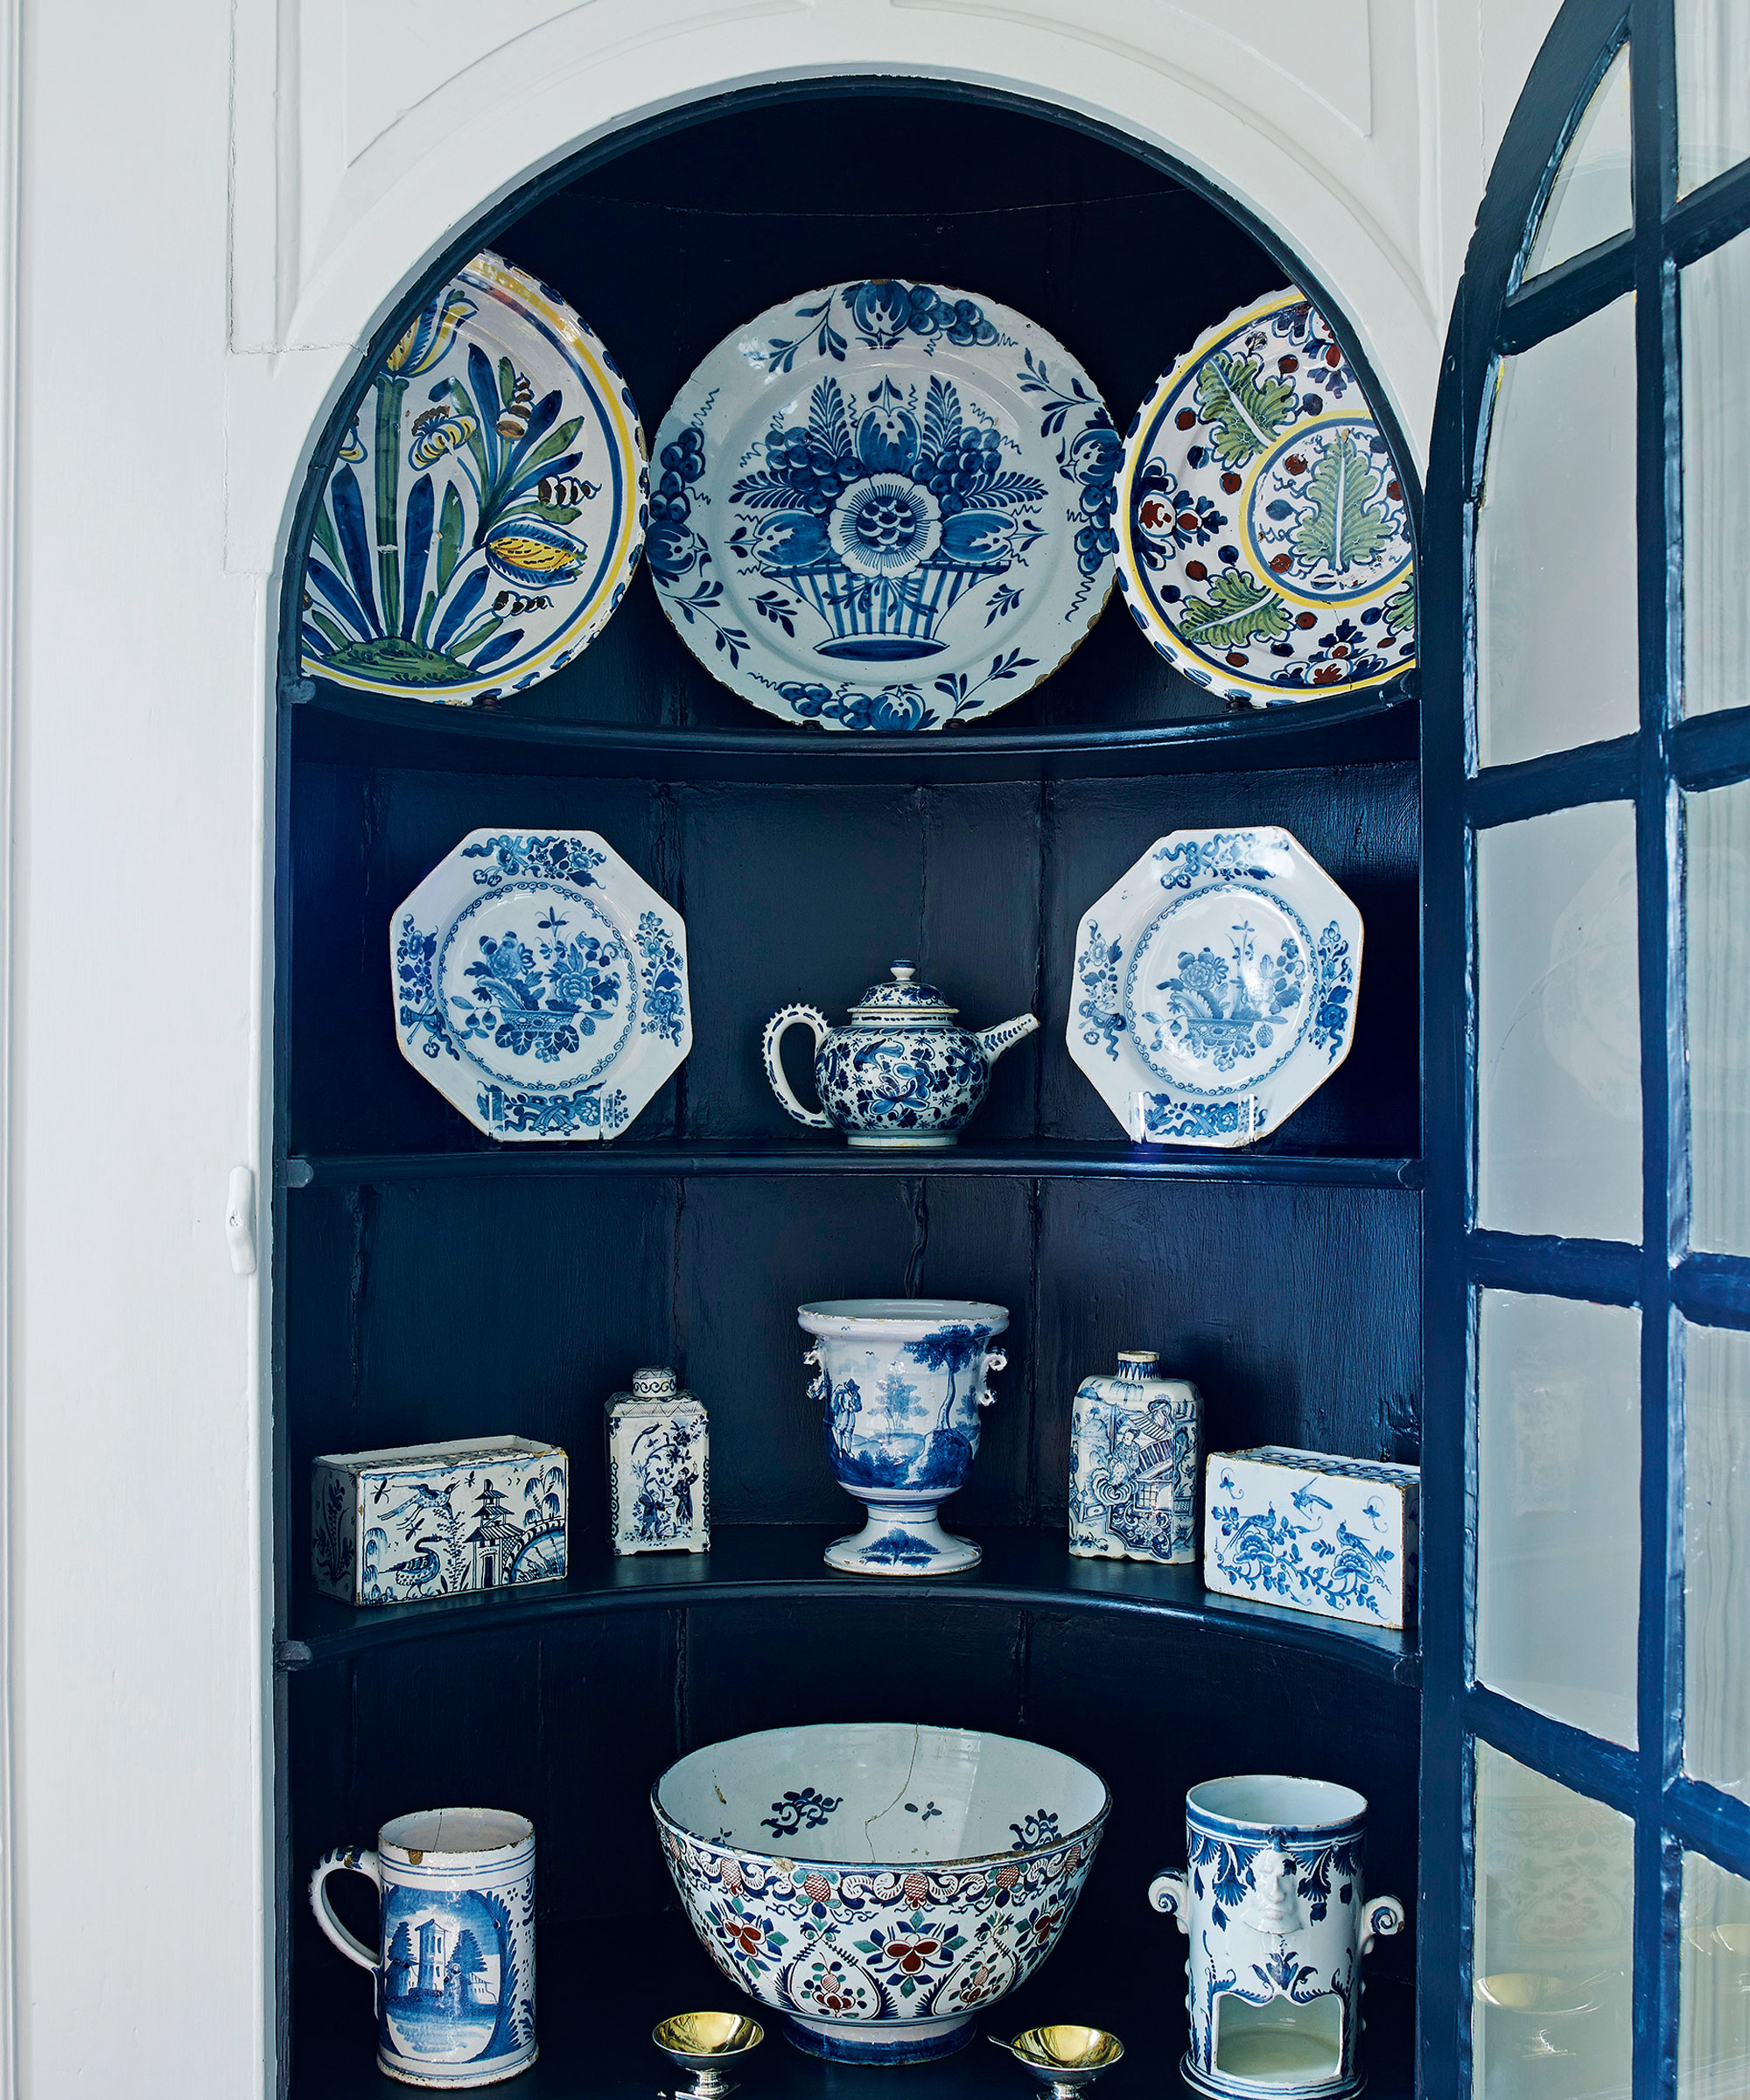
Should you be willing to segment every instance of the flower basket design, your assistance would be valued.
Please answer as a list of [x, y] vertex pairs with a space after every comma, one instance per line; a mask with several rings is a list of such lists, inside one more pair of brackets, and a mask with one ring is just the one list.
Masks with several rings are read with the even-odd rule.
[[[742, 696], [786, 718], [844, 729], [924, 730], [989, 711], [1043, 677], [1096, 617], [1112, 575], [1119, 441], [1102, 402], [1065, 352], [1020, 316], [964, 296], [891, 279], [830, 288], [768, 312], [718, 347], [682, 389], [659, 432], [648, 553], [658, 596], [696, 654]], [[772, 382], [803, 374], [812, 362], [827, 368], [774, 413]]]

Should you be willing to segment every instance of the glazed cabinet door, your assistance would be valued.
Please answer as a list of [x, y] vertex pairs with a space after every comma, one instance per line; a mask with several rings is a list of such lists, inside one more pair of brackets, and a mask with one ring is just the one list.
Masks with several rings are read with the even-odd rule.
[[1485, 198], [1449, 338], [1429, 481], [1424, 632], [1429, 1184], [1421, 2089], [1484, 2100], [1718, 2100], [1750, 2090], [1750, 0], [1568, 0], [1532, 72]]

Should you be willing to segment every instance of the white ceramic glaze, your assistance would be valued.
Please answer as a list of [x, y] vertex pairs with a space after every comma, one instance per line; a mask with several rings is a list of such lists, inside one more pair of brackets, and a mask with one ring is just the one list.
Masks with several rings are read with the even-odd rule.
[[1073, 1554], [1184, 1564], [1195, 1560], [1202, 1407], [1194, 1384], [1158, 1376], [1158, 1354], [1150, 1350], [1120, 1351], [1116, 1374], [1084, 1378], [1075, 1395], [1072, 1413], [1070, 1491], [1068, 1503], [1069, 1551]]
[[1230, 1148], [1250, 1144], [1279, 1126], [1345, 1060], [1352, 1040], [1363, 934], [1360, 913], [1289, 831], [1263, 824], [1242, 830], [1181, 830], [1158, 840], [1082, 918], [1074, 960], [1076, 985], [1066, 1030], [1069, 1053], [1133, 1141]]
[[1180, 2068], [1192, 2088], [1217, 2100], [1347, 2100], [1364, 2082], [1357, 2061], [1362, 1994], [1360, 1962], [1376, 1936], [1395, 1934], [1404, 1925], [1404, 1908], [1394, 1897], [1363, 1895], [1366, 1798], [1345, 1786], [1309, 1779], [1262, 1774], [1214, 1780], [1191, 1788], [1186, 1797], [1187, 1869], [1159, 1873], [1149, 1887], [1149, 1900], [1189, 1937], [1190, 2044]]
[[972, 2038], [973, 2015], [1026, 1980], [1057, 1941], [1098, 1846], [1110, 1798], [1098, 1775], [1063, 1754], [1020, 1740], [942, 1727], [873, 1722], [778, 1729], [712, 1746], [684, 1757], [659, 1780], [651, 1796], [667, 1859], [691, 1923], [719, 1969], [752, 1998], [785, 2013], [788, 2038], [808, 2052], [847, 2062], [902, 2062], [948, 2054]]
[[675, 1372], [668, 1367], [645, 1367], [633, 1372], [630, 1391], [614, 1394], [606, 1410], [606, 1452], [610, 1509], [610, 1541], [616, 1556], [660, 1551], [706, 1552], [710, 1545], [709, 1423], [705, 1407], [691, 1393], [680, 1389]]
[[[343, 1955], [374, 1975], [377, 2010], [379, 2069], [404, 2083], [441, 2090], [483, 2086], [515, 2076], [535, 2062], [535, 1831], [528, 1819], [508, 1811], [461, 1807], [401, 1816], [382, 1826], [375, 1851], [339, 1850], [324, 1856], [312, 1873], [308, 1894], [318, 1927]], [[364, 1944], [339, 1922], [329, 1905], [325, 1884], [337, 1872], [356, 1872], [374, 1883], [381, 1897], [376, 1947]]]
[[391, 920], [391, 993], [402, 1054], [475, 1128], [505, 1142], [609, 1140], [621, 1133], [689, 1054], [692, 1040], [684, 925], [680, 915], [594, 831], [522, 832], [483, 828], [465, 836], [401, 905]]
[[1420, 1473], [1413, 1466], [1346, 1459], [1287, 1447], [1264, 1446], [1233, 1453], [1209, 1454], [1205, 1502], [1203, 1580], [1211, 1591], [1384, 1628], [1401, 1628], [1413, 1619]]
[[1007, 1308], [978, 1301], [888, 1298], [825, 1301], [798, 1307], [798, 1324], [816, 1339], [803, 1361], [816, 1367], [808, 1396], [821, 1405], [828, 1460], [839, 1484], [869, 1509], [864, 1531], [836, 1541], [824, 1552], [828, 1564], [847, 1572], [896, 1577], [954, 1574], [978, 1564], [980, 1547], [944, 1532], [936, 1516], [941, 1503], [965, 1484], [979, 1445], [980, 1410], [994, 1400], [986, 1385], [987, 1373], [1004, 1368], [1007, 1355], [987, 1345], [1009, 1325]]
[[663, 608], [704, 667], [745, 698], [788, 721], [844, 731], [928, 731], [990, 712], [1043, 680], [1087, 634], [1111, 588], [1118, 438], [1094, 384], [1064, 346], [1021, 314], [984, 298], [895, 278], [829, 286], [771, 307], [724, 340], [682, 386], [658, 430], [647, 558]]
[[318, 1590], [358, 1606], [396, 1604], [565, 1577], [568, 1556], [569, 1468], [567, 1453], [558, 1446], [512, 1435], [319, 1456], [312, 1464], [312, 1573]]
[[[1040, 1026], [1035, 1017], [1027, 1012], [976, 1032], [955, 1026], [956, 1012], [934, 985], [918, 981], [914, 964], [902, 958], [892, 962], [890, 981], [871, 986], [850, 1012], [849, 1026], [835, 1031], [818, 1008], [794, 1004], [774, 1014], [765, 1028], [762, 1049], [768, 1080], [788, 1114], [808, 1128], [843, 1130], [852, 1147], [900, 1150], [944, 1149], [956, 1143], [960, 1130], [983, 1100], [997, 1058]], [[780, 1047], [784, 1032], [794, 1024], [808, 1026], [815, 1041], [813, 1074], [822, 1107], [811, 1111], [798, 1100], [783, 1072]]]

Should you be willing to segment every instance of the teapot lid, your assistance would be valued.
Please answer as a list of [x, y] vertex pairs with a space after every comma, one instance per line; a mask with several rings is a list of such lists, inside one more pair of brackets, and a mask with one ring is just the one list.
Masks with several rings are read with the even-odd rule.
[[868, 1013], [883, 1014], [900, 1012], [920, 1018], [952, 1017], [958, 1010], [947, 1003], [936, 987], [917, 979], [916, 965], [906, 959], [896, 959], [891, 966], [891, 982], [872, 984], [850, 1011], [854, 1018]]

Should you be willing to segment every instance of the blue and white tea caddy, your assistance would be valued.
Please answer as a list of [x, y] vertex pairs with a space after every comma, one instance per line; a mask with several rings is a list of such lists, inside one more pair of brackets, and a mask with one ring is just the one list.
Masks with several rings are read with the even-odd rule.
[[1068, 1513], [1071, 1554], [1187, 1564], [1196, 1557], [1196, 1509], [1201, 1443], [1201, 1400], [1194, 1384], [1157, 1376], [1158, 1352], [1133, 1349], [1119, 1351], [1117, 1374], [1086, 1377], [1075, 1394], [1072, 1419], [1071, 1477]]
[[[761, 1046], [768, 1080], [787, 1113], [808, 1128], [842, 1130], [852, 1146], [894, 1149], [945, 1149], [957, 1143], [960, 1130], [982, 1102], [997, 1058], [1040, 1026], [1030, 1012], [975, 1032], [955, 1025], [956, 1012], [933, 985], [917, 981], [915, 964], [903, 959], [892, 963], [890, 982], [871, 986], [850, 1012], [850, 1026], [834, 1031], [821, 1011], [807, 1004], [784, 1007], [768, 1020]], [[779, 1047], [785, 1031], [798, 1023], [810, 1029], [816, 1043], [814, 1076], [822, 1110], [809, 1110], [797, 1099], [783, 1071]]]
[[619, 1557], [652, 1551], [707, 1552], [710, 1547], [709, 1425], [706, 1408], [693, 1394], [680, 1388], [673, 1368], [651, 1365], [634, 1370], [630, 1391], [612, 1395], [606, 1416], [611, 1545]]
[[1365, 2082], [1357, 2065], [1362, 1993], [1360, 1963], [1376, 1938], [1402, 1929], [1404, 1908], [1394, 1897], [1363, 1895], [1366, 1797], [1339, 1784], [1280, 1775], [1248, 1775], [1214, 1780], [1192, 1787], [1186, 1796], [1187, 1869], [1158, 1874], [1148, 1891], [1152, 1906], [1173, 1917], [1188, 1941], [1190, 2041], [1180, 2070], [1193, 2090], [1218, 2100], [1348, 2100]]

